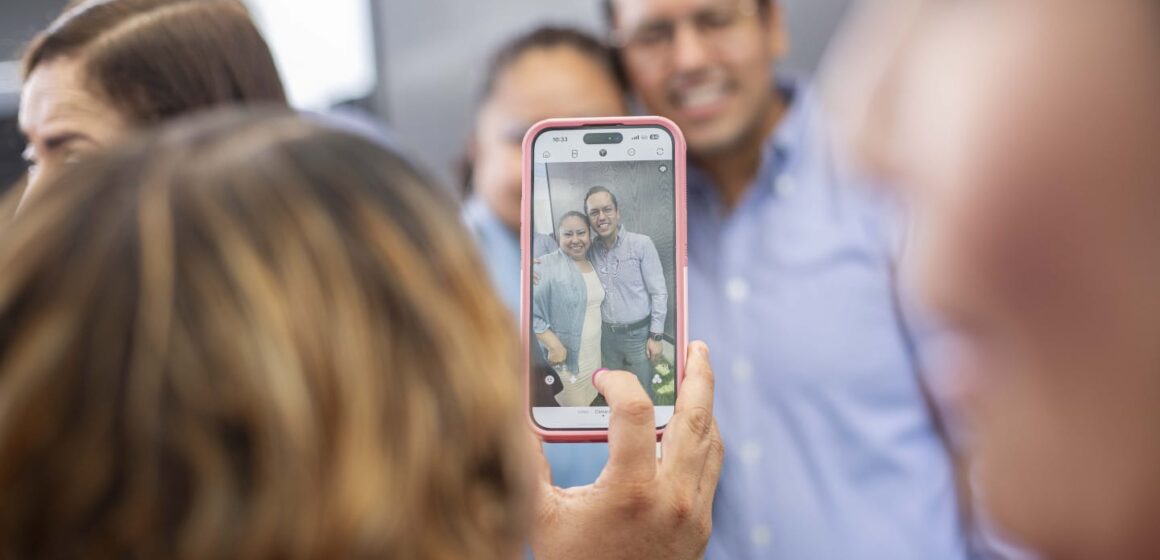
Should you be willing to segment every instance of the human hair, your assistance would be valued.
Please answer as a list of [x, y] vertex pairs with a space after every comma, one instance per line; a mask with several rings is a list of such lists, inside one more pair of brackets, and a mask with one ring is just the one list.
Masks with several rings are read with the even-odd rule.
[[526, 430], [520, 415], [515, 330], [492, 290], [452, 204], [398, 156], [360, 137], [280, 112], [257, 115], [229, 112], [187, 122], [94, 156], [52, 178], [62, 187], [37, 190], [0, 237], [0, 496], [0, 558], [490, 559], [517, 556], [527, 523]]
[[586, 227], [591, 228], [591, 224], [588, 216], [581, 212], [575, 210], [571, 210], [563, 214], [560, 218], [557, 223], [557, 228], [561, 227], [563, 223], [567, 218], [574, 217], [578, 218], [582, 220]]
[[[607, 29], [611, 30], [615, 28], [616, 21], [615, 0], [602, 0], [602, 11]], [[755, 0], [758, 8], [761, 14], [767, 14], [774, 1], [775, 0]]]
[[239, 0], [90, 0], [71, 5], [51, 25], [32, 40], [23, 57], [23, 73], [25, 80], [42, 65], [64, 57], [79, 59], [86, 84], [98, 95], [125, 114], [129, 121], [137, 124], [154, 123], [183, 114], [228, 103], [287, 104], [286, 95], [269, 47], [252, 21], [250, 13]]
[[556, 48], [569, 48], [586, 57], [608, 72], [618, 86], [623, 87], [624, 82], [616, 72], [611, 52], [607, 46], [594, 36], [574, 28], [554, 26], [542, 26], [515, 37], [500, 47], [493, 56], [485, 73], [480, 99], [487, 100], [494, 92], [497, 83], [502, 74], [524, 55], [532, 51]]
[[[616, 28], [616, 0], [603, 0], [601, 3], [602, 10], [601, 11], [604, 15], [604, 26], [610, 30]], [[762, 14], [768, 14], [770, 5], [772, 7], [775, 0], [755, 0], [757, 3], [757, 9]]]
[[611, 198], [614, 208], [619, 209], [617, 198], [607, 187], [601, 186], [592, 186], [586, 193], [583, 200], [585, 213], [589, 212], [587, 204], [590, 197], [598, 193], [607, 193]]
[[[620, 70], [620, 65], [614, 58], [610, 49], [596, 37], [574, 28], [554, 26], [541, 26], [511, 39], [505, 43], [493, 54], [485, 72], [479, 99], [479, 104], [485, 104], [492, 96], [502, 75], [525, 55], [536, 50], [559, 48], [568, 48], [584, 56], [606, 71], [617, 87], [623, 90], [627, 83]], [[467, 155], [458, 163], [459, 175], [463, 195], [469, 194], [474, 187], [473, 162], [472, 155]]]

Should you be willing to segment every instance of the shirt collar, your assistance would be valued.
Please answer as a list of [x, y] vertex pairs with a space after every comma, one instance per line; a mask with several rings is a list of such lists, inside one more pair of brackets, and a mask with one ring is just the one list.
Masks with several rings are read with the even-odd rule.
[[598, 247], [603, 251], [610, 251], [622, 244], [626, 231], [624, 225], [622, 223], [618, 226], [616, 239], [611, 247], [607, 247], [598, 236], [594, 246]]

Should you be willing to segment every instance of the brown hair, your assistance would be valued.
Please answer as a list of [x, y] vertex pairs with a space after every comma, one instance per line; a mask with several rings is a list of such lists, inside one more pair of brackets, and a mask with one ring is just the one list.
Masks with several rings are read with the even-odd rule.
[[138, 140], [69, 168], [55, 179], [62, 188], [41, 188], [0, 235], [0, 446], [0, 558], [361, 558], [487, 559], [515, 556], [526, 525], [525, 432], [520, 414], [516, 346], [508, 314], [493, 294], [453, 206], [401, 159], [367, 140], [287, 115], [213, 116]]
[[[613, 57], [611, 50], [597, 38], [578, 29], [548, 25], [536, 28], [517, 36], [500, 46], [493, 55], [486, 69], [479, 99], [480, 105], [484, 105], [491, 97], [501, 76], [527, 53], [539, 50], [558, 48], [568, 48], [584, 56], [608, 72], [615, 84], [623, 90], [627, 86], [617, 62]], [[463, 196], [469, 195], [474, 187], [473, 167], [475, 162], [469, 153], [458, 164]]]
[[229, 103], [287, 104], [286, 97], [272, 54], [245, 7], [237, 0], [92, 0], [72, 5], [30, 44], [24, 56], [23, 69], [25, 79], [40, 66], [62, 57], [79, 57], [92, 90], [120, 109], [135, 123], [152, 123], [201, 109]]
[[[607, 28], [610, 30], [615, 26], [617, 14], [616, 16], [615, 0], [602, 0], [602, 11]], [[774, 0], [756, 0], [757, 7], [762, 15], [767, 14]]]
[[585, 56], [609, 72], [623, 88], [624, 83], [616, 73], [611, 51], [597, 38], [577, 29], [553, 26], [543, 26], [515, 37], [500, 47], [493, 56], [484, 76], [484, 85], [481, 91], [481, 99], [486, 100], [490, 97], [500, 76], [526, 53], [537, 50], [556, 48], [569, 48]]

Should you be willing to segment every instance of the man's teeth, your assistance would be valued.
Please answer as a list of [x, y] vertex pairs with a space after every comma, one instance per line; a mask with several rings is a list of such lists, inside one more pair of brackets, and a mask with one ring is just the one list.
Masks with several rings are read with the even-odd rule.
[[681, 105], [686, 108], [695, 108], [716, 103], [722, 100], [726, 96], [725, 88], [718, 85], [712, 86], [704, 86], [686, 90], [680, 94], [678, 98]]

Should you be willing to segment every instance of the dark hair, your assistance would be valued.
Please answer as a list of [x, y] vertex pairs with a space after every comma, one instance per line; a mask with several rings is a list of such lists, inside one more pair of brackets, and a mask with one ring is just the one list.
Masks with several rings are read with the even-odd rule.
[[[610, 30], [614, 28], [616, 17], [615, 7], [614, 4], [615, 0], [603, 0], [602, 4], [606, 27]], [[774, 0], [756, 0], [759, 9], [763, 14], [767, 12]]]
[[135, 123], [152, 123], [197, 110], [230, 103], [288, 104], [270, 49], [253, 22], [249, 12], [239, 0], [92, 0], [72, 5], [32, 41], [22, 61], [25, 80], [36, 68], [60, 57], [78, 56], [88, 84]]
[[[551, 26], [542, 26], [515, 37], [500, 47], [493, 56], [487, 68], [479, 98], [480, 103], [486, 102], [491, 96], [501, 75], [524, 55], [531, 51], [555, 48], [569, 48], [585, 56], [607, 71], [621, 91], [626, 87], [626, 82], [620, 69], [620, 65], [610, 48], [592, 35], [574, 28]], [[470, 156], [465, 156], [459, 165], [463, 196], [469, 194], [473, 186], [473, 162]]]
[[625, 84], [616, 73], [611, 50], [597, 38], [585, 32], [572, 28], [553, 26], [543, 26], [516, 37], [503, 45], [493, 56], [485, 74], [480, 99], [485, 101], [492, 95], [500, 75], [522, 57], [526, 53], [537, 50], [564, 47], [572, 49], [590, 59], [609, 72], [620, 87]]
[[[0, 430], [0, 558], [305, 558], [512, 558], [518, 551], [529, 517], [524, 425], [519, 413], [517, 342], [505, 309], [483, 278], [484, 270], [450, 200], [441, 196], [410, 164], [367, 139], [308, 121], [293, 113], [231, 110], [176, 124], [70, 166], [31, 198], [0, 234]], [[474, 375], [479, 363], [492, 366], [498, 375]]]
[[576, 217], [581, 219], [584, 223], [586, 227], [591, 228], [591, 224], [588, 216], [581, 212], [574, 210], [565, 213], [560, 217], [557, 223], [557, 229], [561, 226], [564, 220], [570, 217]]
[[589, 189], [585, 195], [583, 200], [585, 212], [588, 212], [587, 202], [593, 194], [602, 193], [607, 193], [611, 198], [614, 208], [618, 210], [618, 202], [616, 196], [607, 188], [603, 186], [594, 186]]

